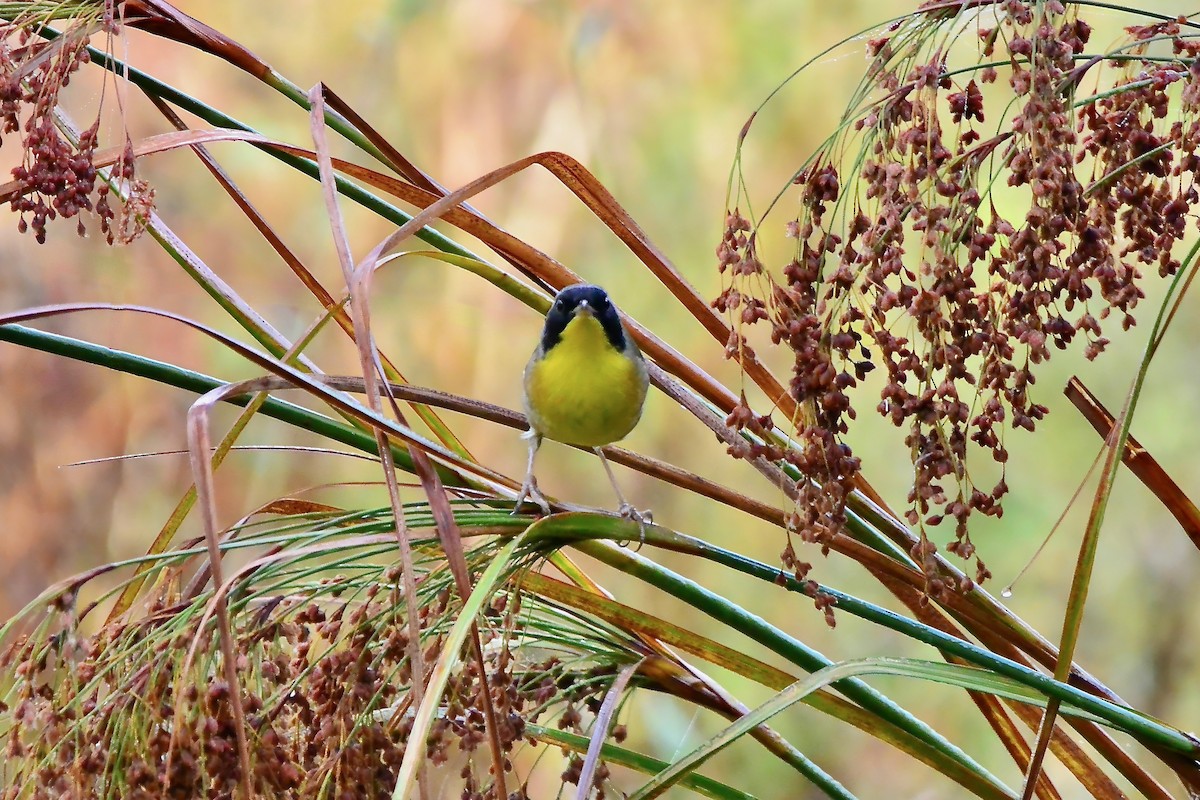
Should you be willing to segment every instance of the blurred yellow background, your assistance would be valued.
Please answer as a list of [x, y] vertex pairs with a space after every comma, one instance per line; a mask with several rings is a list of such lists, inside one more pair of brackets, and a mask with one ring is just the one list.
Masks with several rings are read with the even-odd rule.
[[[792, 71], [833, 43], [916, 4], [874, 2], [582, 2], [471, 0], [330, 3], [194, 0], [177, 6], [233, 37], [304, 88], [323, 80], [405, 154], [449, 188], [536, 151], [565, 150], [594, 172], [705, 297], [720, 291], [715, 263], [737, 133], [763, 98]], [[142, 554], [191, 480], [185, 457], [177, 454], [67, 468], [74, 461], [184, 448], [184, 415], [194, 397], [143, 380], [0, 344], [0, 618], [12, 614], [51, 582], [101, 563]], [[1148, 491], [1123, 472], [1108, 514], [1078, 660], [1135, 706], [1188, 729], [1200, 711], [1197, 602], [1200, 555]], [[518, 408], [520, 374], [542, 323], [534, 313], [482, 281], [442, 263], [404, 258], [379, 274], [372, 303], [376, 340], [412, 382]], [[1036, 399], [1053, 410], [1036, 435], [1010, 434], [1006, 515], [973, 528], [973, 538], [995, 576], [994, 593], [1013, 578], [1053, 525], [1098, 451], [1099, 439], [1060, 394], [1068, 376], [1076, 373], [1114, 411], [1121, 407], [1164, 286], [1151, 280], [1138, 325], [1095, 364], [1066, 352], [1039, 375]], [[497, 223], [608, 289], [621, 307], [730, 386], [740, 382], [716, 344], [588, 211], [548, 174], [532, 169], [471, 201]], [[18, 233], [13, 216], [0, 221], [0, 311], [71, 300], [142, 304], [170, 309], [237, 335], [214, 305], [148, 237], [118, 250], [75, 237], [72, 224], [52, 226], [45, 247]], [[157, 188], [158, 211], [184, 242], [287, 336], [298, 337], [319, 310], [190, 152], [148, 158], [139, 167]], [[833, 128], [866, 63], [862, 38], [819, 60], [755, 121], [743, 169], [757, 205], [764, 206]], [[134, 32], [117, 51], [135, 65], [246, 122], [269, 136], [309, 146], [307, 114], [236, 69], [193, 51]], [[1200, 490], [1196, 314], [1181, 314], [1152, 370], [1132, 431], [1190, 494]], [[799, 708], [776, 720], [782, 733], [861, 797], [958, 797], [956, 785], [858, 733]], [[340, 289], [340, 275], [318, 186], [247, 146], [222, 143], [211, 148], [254, 203], [326, 286]], [[937, 655], [842, 615], [832, 632], [806, 600], [663, 555], [662, 559], [839, 660], [858, 655]], [[40, 326], [234, 380], [256, 372], [204, 337], [173, 323], [129, 313], [91, 312], [48, 321]], [[223, 524], [274, 498], [323, 483], [377, 479], [371, 466], [323, 455], [248, 451], [232, 456], [218, 478]], [[625, 444], [773, 502], [784, 500], [661, 395], [652, 393], [643, 422]], [[654, 508], [656, 521], [773, 563], [784, 544], [776, 530], [623, 473], [620, 480], [636, 506]], [[1008, 602], [1013, 610], [1055, 640], [1089, 500], [1086, 492]], [[887, 679], [876, 683], [1015, 785], [1016, 772], [966, 698], [954, 690]], [[895, 507], [903, 507], [911, 470], [901, 433], [873, 415], [868, 385], [851, 439], [867, 477]], [[670, 758], [721, 726], [650, 696], [629, 723], [636, 745]], [[613, 504], [596, 460], [549, 443], [538, 460], [544, 489], [600, 506]], [[789, 773], [744, 741], [704, 769], [765, 797], [809, 797]], [[483, 462], [519, 478], [526, 452], [516, 433], [447, 414], [456, 432]], [[853, 564], [822, 560], [814, 551], [815, 579], [892, 607], [891, 599]], [[358, 372], [355, 352], [331, 326], [309, 353], [331, 375]], [[379, 219], [343, 203], [356, 258], [391, 231]], [[122, 94], [134, 139], [168, 129], [137, 90]], [[317, 444], [293, 430], [264, 419], [253, 423], [242, 444]], [[96, 74], [71, 84], [71, 112], [86, 123], [100, 93]], [[621, 585], [620, 599], [670, 617], [681, 608], [638, 585]], [[1111, 42], [1130, 16], [1089, 8], [1097, 44]], [[339, 489], [311, 495], [340, 502], [385, 502], [382, 491]], [[729, 687], [752, 704], [766, 694], [733, 680]], [[3, 168], [15, 160], [15, 141], [5, 141]], [[1085, 796], [1064, 777], [1064, 798]], [[723, 640], [745, 646], [734, 633], [713, 629]], [[786, 354], [767, 356], [785, 374]], [[796, 201], [785, 196], [780, 228]]]

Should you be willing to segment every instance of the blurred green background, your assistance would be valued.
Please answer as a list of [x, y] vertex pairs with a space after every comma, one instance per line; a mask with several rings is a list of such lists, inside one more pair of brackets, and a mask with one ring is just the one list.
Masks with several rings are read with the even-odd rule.
[[[303, 88], [323, 80], [409, 157], [449, 188], [536, 151], [565, 150], [593, 171], [704, 296], [720, 291], [713, 252], [720, 237], [736, 136], [757, 104], [794, 69], [835, 42], [916, 4], [878, 2], [575, 2], [483, 0], [330, 3], [198, 0], [177, 6], [241, 42]], [[133, 378], [3, 344], [0, 363], [0, 617], [13, 613], [49, 583], [99, 563], [142, 554], [191, 478], [184, 455], [172, 455], [66, 468], [77, 460], [185, 448], [184, 416], [193, 397]], [[1200, 711], [1197, 653], [1200, 556], [1153, 496], [1125, 473], [1110, 504], [1078, 660], [1135, 706], [1187, 729]], [[372, 302], [376, 340], [412, 382], [518, 408], [520, 373], [541, 325], [538, 316], [482, 281], [438, 262], [404, 258], [379, 274]], [[1066, 352], [1039, 375], [1036, 399], [1053, 410], [1036, 435], [1010, 434], [1006, 516], [976, 524], [972, 537], [995, 575], [993, 593], [1012, 580], [1063, 511], [1098, 451], [1099, 439], [1060, 394], [1075, 373], [1115, 412], [1124, 401], [1163, 285], [1151, 280], [1138, 325], [1095, 364]], [[735, 389], [741, 380], [710, 339], [603, 226], [548, 174], [532, 169], [471, 201], [493, 220], [611, 291], [618, 305]], [[76, 238], [71, 224], [52, 227], [45, 247], [18, 233], [12, 216], [0, 226], [0, 310], [69, 301], [137, 303], [167, 308], [230, 331], [222, 313], [148, 237], [124, 249]], [[144, 160], [139, 167], [157, 188], [158, 211], [183, 241], [285, 334], [298, 337], [318, 308], [190, 153], [179, 152]], [[833, 128], [866, 63], [861, 38], [817, 61], [756, 120], [744, 156], [744, 171], [757, 207], [769, 200]], [[308, 146], [308, 115], [233, 68], [180, 46], [133, 32], [117, 49], [133, 64], [275, 137]], [[1182, 314], [1152, 369], [1132, 431], [1189, 493], [1200, 486], [1195, 314]], [[856, 732], [799, 708], [776, 720], [782, 732], [860, 797], [957, 797], [956, 785]], [[318, 186], [244, 145], [221, 144], [212, 149], [275, 228], [327, 286], [342, 285]], [[654, 554], [838, 659], [867, 655], [937, 656], [843, 615], [832, 632], [807, 601], [680, 559]], [[325, 483], [377, 480], [373, 467], [333, 456], [248, 451], [232, 457], [218, 476], [222, 522], [230, 523], [271, 499]], [[168, 322], [128, 313], [93, 312], [45, 322], [42, 327], [170, 361], [227, 379], [251, 378], [256, 372], [195, 333]], [[664, 397], [652, 394], [643, 422], [625, 444], [776, 503], [784, 500]], [[667, 525], [772, 562], [784, 545], [778, 531], [625, 473], [620, 476], [631, 499]], [[1055, 640], [1088, 502], [1086, 492], [1008, 602], [1013, 610]], [[952, 690], [889, 679], [876, 682], [1013, 784], [1016, 773], [965, 696]], [[869, 385], [850, 439], [869, 479], [895, 507], [902, 507], [911, 472], [901, 433], [873, 415]], [[721, 726], [656, 697], [641, 697], [628, 721], [636, 745], [670, 758]], [[539, 471], [546, 491], [607, 507], [610, 493], [596, 460], [551, 443], [541, 451]], [[805, 797], [807, 789], [747, 740], [704, 768], [765, 797]], [[452, 426], [481, 461], [519, 477], [526, 450], [514, 432], [451, 416]], [[858, 567], [810, 553], [816, 579], [886, 605], [895, 605]], [[329, 374], [354, 374], [358, 358], [343, 336], [329, 330], [310, 352]], [[356, 258], [391, 231], [378, 220], [344, 204]], [[135, 90], [121, 91], [134, 139], [168, 129]], [[242, 444], [319, 444], [271, 421], [257, 421]], [[95, 73], [71, 83], [72, 113], [86, 123], [100, 95]], [[678, 619], [680, 607], [635, 585], [621, 585], [619, 599]], [[1136, 18], [1089, 8], [1097, 45], [1106, 45]], [[333, 503], [385, 502], [382, 488], [320, 488], [310, 495]], [[752, 705], [767, 695], [733, 680], [728, 687]], [[781, 229], [796, 200], [787, 195], [774, 223]], [[1059, 782], [1066, 798], [1084, 796], [1068, 777]], [[18, 154], [8, 141], [0, 158], [8, 169]], [[766, 356], [785, 375], [786, 353]], [[1178, 13], [1183, 4], [1156, 3], [1162, 13]], [[741, 648], [736, 634], [709, 631]]]

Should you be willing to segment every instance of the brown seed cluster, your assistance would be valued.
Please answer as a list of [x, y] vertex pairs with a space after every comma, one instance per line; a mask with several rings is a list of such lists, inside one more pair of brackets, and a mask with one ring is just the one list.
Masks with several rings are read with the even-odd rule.
[[[1105, 350], [1104, 323], [1115, 313], [1123, 330], [1132, 327], [1146, 265], [1167, 277], [1180, 269], [1178, 248], [1196, 203], [1200, 42], [1178, 20], [1129, 30], [1130, 41], [1110, 53], [1089, 53], [1090, 28], [1077, 4], [1012, 0], [950, 4], [940, 1], [868, 43], [874, 96], [856, 108], [854, 129], [815, 155], [797, 177], [801, 211], [785, 230], [796, 242], [795, 258], [778, 270], [765, 268], [755, 252], [760, 231], [734, 209], [718, 250], [719, 269], [729, 277], [715, 304], [737, 327], [766, 321], [773, 343], [786, 345], [794, 356], [790, 392], [803, 410], [784, 458], [803, 470], [793, 527], [809, 540], [824, 543], [844, 526], [844, 504], [860, 466], [842, 441], [868, 373], [877, 367], [883, 377], [876, 410], [904, 430], [914, 469], [906, 519], [922, 536], [912, 556], [927, 569], [931, 592], [945, 591], [926, 530], [949, 521], [955, 529], [947, 550], [977, 563], [976, 580], [989, 577], [969, 535], [970, 516], [1002, 514], [1006, 429], [1034, 430], [1048, 409], [1034, 399], [1035, 369], [1055, 352], [1078, 342], [1090, 360]], [[977, 41], [976, 63], [1006, 63], [1007, 82], [994, 67], [952, 71], [946, 64], [969, 42]], [[732, 427], [758, 434], [768, 427], [746, 408], [730, 416]], [[944, 27], [970, 21], [978, 35], [947, 45]], [[996, 466], [968, 468], [968, 452], [984, 450]], [[1145, 54], [1150, 41], [1170, 41], [1172, 57]], [[789, 542], [783, 561], [803, 575]], [[739, 332], [727, 352], [734, 358], [746, 339]]]
[[39, 243], [44, 243], [48, 224], [57, 219], [75, 219], [77, 234], [87, 235], [82, 212], [92, 212], [107, 243], [128, 243], [140, 235], [153, 203], [153, 189], [135, 176], [132, 144], [127, 140], [126, 152], [111, 169], [111, 176], [120, 182], [129, 201], [114, 211], [108, 186], [100, 177], [93, 163], [98, 144], [99, 110], [91, 127], [81, 132], [73, 145], [64, 134], [66, 117], [59, 115], [59, 97], [75, 73], [91, 61], [88, 48], [88, 31], [94, 24], [111, 37], [119, 31], [113, 0], [107, 0], [90, 8], [80, 7], [81, 17], [72, 21], [57, 39], [43, 40], [35, 34], [46, 21], [36, 17], [23, 17], [0, 23], [0, 125], [3, 135], [16, 134], [22, 150], [22, 162], [11, 171], [17, 187], [9, 204], [18, 217], [18, 229], [23, 233], [31, 229]]
[[[230, 686], [223, 678], [220, 649], [198, 630], [202, 605], [158, 601], [138, 620], [106, 628], [94, 637], [78, 637], [66, 601], [54, 612], [64, 628], [59, 634], [30, 636], [0, 650], [0, 673], [14, 676], [0, 691], [0, 799], [122, 797], [134, 800], [235, 797], [243, 779]], [[350, 599], [337, 599], [344, 588], [362, 579], [326, 578], [308, 600], [295, 595], [269, 597], [233, 613], [238, 680], [249, 746], [253, 796], [279, 798], [389, 798], [409, 741], [417, 698], [412, 697], [407, 625], [398, 615], [394, 584], [382, 578]], [[521, 664], [508, 645], [525, 635], [519, 594], [501, 594], [489, 613], [491, 632], [483, 628], [486, 683], [469, 653], [449, 682], [435, 723], [422, 747], [443, 788], [458, 784], [463, 800], [523, 800], [527, 797], [506, 759], [508, 796], [500, 798], [491, 765], [482, 693], [489, 692], [505, 754], [527, 741], [526, 724], [547, 717], [584, 736], [615, 673], [612, 668], [581, 671], [553, 659]], [[422, 647], [432, 664], [458, 607], [447, 590], [421, 604]], [[603, 798], [608, 769], [602, 766], [595, 785]], [[196, 637], [202, 637], [194, 662], [187, 661]], [[570, 767], [562, 780], [573, 781]]]

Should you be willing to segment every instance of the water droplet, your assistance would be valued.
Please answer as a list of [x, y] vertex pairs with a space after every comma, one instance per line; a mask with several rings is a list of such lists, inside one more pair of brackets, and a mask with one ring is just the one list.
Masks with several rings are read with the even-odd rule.
[[1001, 591], [1000, 596], [1007, 599], [1013, 596], [1013, 592], [1011, 587], [1006, 587]]

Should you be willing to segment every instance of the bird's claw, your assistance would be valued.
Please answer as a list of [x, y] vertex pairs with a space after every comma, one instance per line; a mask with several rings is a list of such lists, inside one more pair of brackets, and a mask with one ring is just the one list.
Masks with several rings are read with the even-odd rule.
[[636, 550], [640, 550], [645, 543], [646, 527], [647, 524], [653, 524], [653, 515], [651, 509], [640, 510], [636, 509], [633, 505], [627, 502], [622, 502], [619, 508], [619, 514], [621, 518], [637, 523], [639, 530], [638, 545]]
[[551, 512], [550, 504], [541, 491], [537, 484], [536, 479], [531, 476], [525, 481], [516, 499], [512, 513], [514, 515], [518, 514], [523, 504], [528, 501], [538, 506], [544, 516], [549, 516]]

